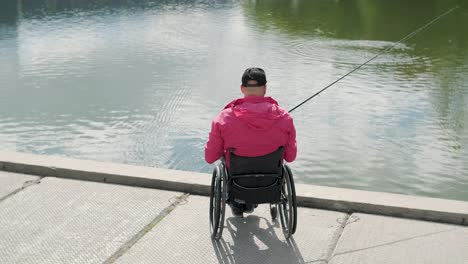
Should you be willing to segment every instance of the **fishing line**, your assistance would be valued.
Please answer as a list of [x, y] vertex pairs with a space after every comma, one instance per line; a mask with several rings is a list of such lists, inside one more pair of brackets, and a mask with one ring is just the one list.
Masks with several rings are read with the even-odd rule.
[[423, 30], [427, 28], [440, 19], [444, 17], [454, 11], [459, 6], [455, 6], [424, 25], [410, 33], [400, 40], [374, 56], [358, 66], [339, 78], [328, 85], [305, 100], [300, 103], [291, 109], [289, 112], [293, 111], [307, 102], [321, 93], [340, 81], [346, 77], [359, 69], [375, 59], [381, 55], [393, 49], [397, 45], [413, 37]]

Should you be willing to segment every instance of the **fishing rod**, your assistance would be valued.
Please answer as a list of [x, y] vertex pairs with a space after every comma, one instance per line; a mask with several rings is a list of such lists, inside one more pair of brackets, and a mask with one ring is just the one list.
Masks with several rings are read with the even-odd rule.
[[407, 40], [412, 38], [420, 32], [427, 28], [440, 19], [451, 13], [460, 6], [455, 6], [424, 25], [410, 33], [400, 40], [382, 51], [358, 66], [331, 83], [308, 98], [292, 108], [289, 112], [290, 113], [307, 102], [315, 97], [332, 86], [359, 69], [375, 59], [381, 55], [391, 50], [397, 45]]

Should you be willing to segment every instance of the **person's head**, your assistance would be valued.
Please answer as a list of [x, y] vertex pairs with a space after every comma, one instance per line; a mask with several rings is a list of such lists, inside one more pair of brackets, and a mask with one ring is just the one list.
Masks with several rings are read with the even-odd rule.
[[264, 96], [266, 93], [266, 84], [267, 82], [265, 73], [263, 69], [255, 67], [252, 67], [245, 70], [242, 79], [242, 83], [240, 87], [242, 93], [246, 96]]

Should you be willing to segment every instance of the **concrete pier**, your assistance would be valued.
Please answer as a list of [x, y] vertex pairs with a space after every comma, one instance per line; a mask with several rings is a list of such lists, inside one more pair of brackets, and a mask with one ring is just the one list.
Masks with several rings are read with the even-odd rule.
[[[468, 263], [468, 229], [464, 220], [468, 212], [468, 202], [455, 201], [312, 186], [298, 185], [298, 192], [305, 207], [298, 208], [298, 230], [291, 241], [285, 240], [278, 222], [272, 221], [267, 206], [260, 205], [254, 213], [240, 219], [231, 217], [228, 210], [223, 239], [217, 242], [210, 239], [208, 221], [208, 197], [203, 195], [210, 175], [79, 160], [14, 153], [0, 153], [0, 263], [334, 263]], [[322, 209], [312, 208], [320, 199], [326, 202]], [[430, 216], [441, 222], [452, 222], [457, 224], [438, 223], [427, 221]], [[373, 210], [373, 214], [352, 211], [360, 208], [364, 210]], [[397, 212], [401, 217], [385, 216], [377, 212], [389, 214]], [[410, 206], [423, 213], [412, 214]], [[425, 220], [414, 220], [419, 215]], [[366, 196], [370, 201], [363, 203]], [[378, 201], [383, 203], [379, 209]]]

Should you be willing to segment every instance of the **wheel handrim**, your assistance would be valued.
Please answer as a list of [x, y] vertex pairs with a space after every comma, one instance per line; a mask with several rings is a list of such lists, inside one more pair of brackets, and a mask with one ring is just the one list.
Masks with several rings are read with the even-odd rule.
[[[225, 206], [227, 194], [226, 180], [225, 171], [221, 164], [220, 166], [217, 166], [213, 174], [212, 185], [212, 194], [210, 197], [210, 227], [213, 238], [217, 240], [221, 238], [223, 230], [224, 225], [225, 211]], [[222, 169], [224, 173], [220, 173]]]
[[282, 193], [279, 205], [280, 217], [281, 223], [285, 236], [288, 240], [292, 233], [294, 214], [292, 196], [292, 190], [290, 180], [287, 171], [284, 176], [284, 181], [282, 185]]
[[291, 234], [293, 234], [296, 232], [297, 226], [297, 205], [295, 187], [294, 182], [293, 175], [289, 166], [286, 165], [284, 166], [286, 169], [289, 177], [292, 197], [292, 201], [293, 217], [292, 222], [293, 220]]
[[210, 204], [210, 222], [211, 232], [214, 238], [215, 237], [216, 237], [218, 233], [220, 212], [220, 193], [218, 190], [220, 186], [220, 182], [219, 177], [215, 177], [212, 182], [212, 192]]
[[218, 233], [216, 239], [222, 238], [221, 237], [223, 232], [225, 215], [225, 211], [227, 195], [227, 177], [226, 179], [227, 172], [224, 167], [224, 165], [219, 168], [221, 174], [221, 170], [223, 170], [223, 172], [220, 177], [220, 189], [221, 187], [220, 196], [220, 213], [219, 224], [218, 229], [219, 227]]

